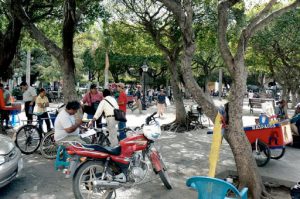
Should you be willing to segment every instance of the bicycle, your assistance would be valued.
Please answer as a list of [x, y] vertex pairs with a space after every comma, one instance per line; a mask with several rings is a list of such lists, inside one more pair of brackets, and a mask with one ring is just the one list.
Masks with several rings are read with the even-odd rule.
[[[100, 123], [96, 124], [96, 122], [93, 127], [89, 128], [84, 125], [81, 125], [80, 130], [81, 128], [81, 136], [85, 135], [85, 133], [90, 140], [90, 143], [94, 144], [98, 144], [104, 146], [110, 146], [110, 142], [108, 138], [109, 133], [106, 129], [107, 124], [105, 123]], [[57, 154], [57, 151], [59, 146], [55, 141], [54, 136], [54, 132], [52, 131], [48, 133], [47, 133], [42, 140], [40, 149], [42, 156], [48, 159], [55, 159]], [[83, 121], [86, 125], [91, 120], [83, 120]], [[93, 130], [95, 131], [93, 133], [92, 129]]]
[[[35, 124], [26, 124], [19, 128], [16, 134], [16, 138], [15, 143], [22, 153], [27, 155], [30, 154], [34, 153], [39, 147], [43, 138], [46, 134], [40, 126], [39, 124], [40, 120], [45, 120], [49, 118], [39, 118], [35, 121]], [[54, 117], [49, 117], [50, 122], [53, 123], [58, 113], [59, 109], [63, 107], [65, 105], [63, 104], [53, 111], [46, 111], [51, 114], [49, 115], [54, 115]], [[34, 114], [32, 115], [38, 116], [38, 114]]]

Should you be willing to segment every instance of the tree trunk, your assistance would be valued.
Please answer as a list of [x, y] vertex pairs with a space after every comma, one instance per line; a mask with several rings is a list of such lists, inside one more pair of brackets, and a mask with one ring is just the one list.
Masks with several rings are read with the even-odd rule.
[[252, 156], [252, 152], [251, 147], [243, 129], [242, 117], [243, 109], [243, 102], [245, 90], [247, 75], [245, 70], [243, 58], [240, 58], [240, 61], [235, 61], [236, 65], [236, 74], [233, 83], [231, 87], [231, 95], [229, 101], [229, 121], [228, 128], [225, 134], [225, 137], [229, 144], [232, 150], [235, 159], [236, 165], [237, 170], [240, 182], [240, 186], [243, 187], [247, 186], [251, 195], [255, 198], [260, 198], [263, 189], [261, 176], [259, 175], [257, 167], [255, 162]]
[[76, 86], [75, 77], [75, 65], [73, 53], [73, 39], [75, 30], [76, 20], [75, 16], [76, 7], [75, 0], [66, 0], [65, 3], [64, 23], [63, 28], [62, 34], [63, 40], [63, 54], [64, 62], [62, 66], [63, 76], [63, 85], [64, 101], [65, 103], [72, 100], [78, 100], [78, 96], [73, 94], [77, 92], [76, 91], [75, 86]]
[[12, 70], [10, 69], [10, 65], [15, 55], [18, 43], [20, 36], [21, 30], [23, 26], [20, 20], [18, 20], [16, 16], [13, 15], [13, 19], [12, 20], [8, 25], [5, 34], [1, 34], [0, 39], [0, 68], [1, 72], [0, 77], [4, 80], [6, 80], [12, 76]]
[[185, 124], [186, 120], [186, 112], [183, 101], [183, 97], [178, 85], [179, 81], [180, 83], [178, 73], [179, 75], [178, 66], [176, 60], [172, 60], [168, 59], [169, 63], [169, 69], [171, 76], [171, 84], [173, 92], [174, 102], [175, 100], [176, 112], [176, 120], [175, 122], [182, 125]]

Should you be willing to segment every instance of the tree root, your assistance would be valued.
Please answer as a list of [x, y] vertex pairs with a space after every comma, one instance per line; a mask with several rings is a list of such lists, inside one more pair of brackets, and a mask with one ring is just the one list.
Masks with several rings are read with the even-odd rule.
[[167, 131], [175, 132], [179, 133], [183, 133], [184, 132], [189, 131], [189, 127], [185, 124], [181, 124], [176, 122], [175, 120], [174, 122], [172, 122], [168, 124], [163, 125], [161, 126], [162, 130]]
[[263, 190], [261, 194], [261, 197], [259, 198], [264, 199], [274, 199], [270, 193], [265, 190]]

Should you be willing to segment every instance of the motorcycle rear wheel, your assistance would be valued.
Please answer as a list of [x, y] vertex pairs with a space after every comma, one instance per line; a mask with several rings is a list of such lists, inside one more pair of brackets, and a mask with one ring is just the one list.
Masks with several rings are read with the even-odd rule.
[[84, 163], [75, 174], [74, 178], [73, 179], [73, 192], [76, 199], [87, 199], [87, 198], [91, 199], [96, 198], [107, 199], [111, 199], [114, 193], [113, 189], [108, 190], [99, 188], [93, 186], [93, 181], [101, 177], [102, 174], [104, 170], [103, 162], [95, 161], [89, 161], [85, 163]]

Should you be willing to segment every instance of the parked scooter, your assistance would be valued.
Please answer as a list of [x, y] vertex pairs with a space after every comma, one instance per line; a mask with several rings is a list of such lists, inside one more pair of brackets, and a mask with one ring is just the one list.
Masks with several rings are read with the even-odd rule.
[[[73, 178], [73, 191], [76, 199], [95, 198], [111, 198], [114, 194], [116, 189], [122, 187], [129, 187], [141, 183], [146, 177], [148, 173], [149, 167], [146, 160], [146, 156], [150, 160], [154, 172], [159, 175], [160, 178], [167, 189], [173, 189], [168, 175], [166, 166], [160, 154], [154, 145], [155, 141], [160, 137], [161, 133], [160, 125], [155, 119], [156, 112], [146, 118], [146, 123], [141, 128], [141, 132], [136, 134], [121, 141], [119, 146], [114, 148], [99, 146], [101, 145], [84, 145], [77, 143], [73, 143], [65, 149], [71, 157], [71, 163], [70, 170], [71, 174], [74, 173]], [[77, 166], [72, 166], [75, 160]]]

